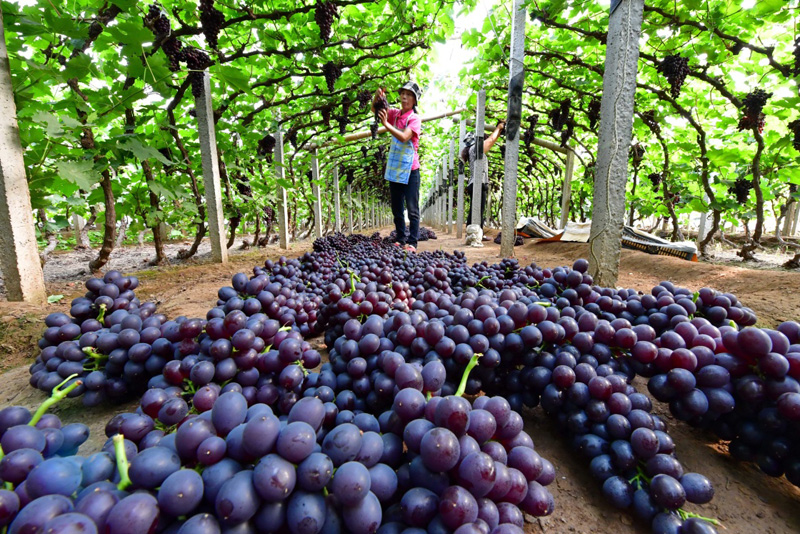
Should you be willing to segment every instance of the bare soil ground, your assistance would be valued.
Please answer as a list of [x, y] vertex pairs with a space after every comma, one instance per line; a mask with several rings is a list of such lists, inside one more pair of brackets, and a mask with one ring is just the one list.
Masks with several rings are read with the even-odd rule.
[[[800, 530], [800, 490], [783, 479], [769, 478], [752, 465], [736, 462], [726, 453], [726, 444], [671, 417], [666, 405], [656, 404], [655, 411], [666, 420], [678, 446], [677, 453], [687, 470], [701, 472], [711, 479], [717, 491], [713, 503], [690, 510], [722, 521], [725, 533], [797, 534]], [[758, 314], [760, 326], [773, 327], [782, 321], [800, 319], [798, 300], [800, 272], [750, 269], [731, 265], [698, 263], [622, 250], [619, 285], [646, 291], [664, 279], [692, 289], [708, 286], [733, 293]], [[557, 481], [550, 487], [557, 503], [554, 515], [526, 524], [526, 533], [633, 534], [649, 532], [649, 526], [608, 506], [598, 484], [589, 476], [587, 463], [571, 451], [565, 438], [539, 409], [525, 411], [526, 429], [534, 439], [538, 451], [556, 466]], [[230, 283], [230, 277], [237, 272], [248, 272], [267, 258], [295, 257], [311, 249], [311, 242], [292, 244], [288, 253], [274, 246], [233, 254], [227, 266], [210, 264], [206, 255], [178, 264], [151, 269], [146, 262], [153, 256], [151, 247], [129, 247], [115, 252], [110, 267], [138, 275], [142, 283], [136, 294], [143, 300], [155, 300], [166, 316], [203, 316], [215, 301], [217, 288]], [[0, 407], [15, 404], [36, 408], [44, 399], [44, 394], [29, 386], [27, 366], [37, 354], [36, 342], [41, 333], [43, 316], [54, 311], [68, 311], [70, 299], [83, 293], [83, 281], [90, 275], [83, 270], [89, 260], [75, 253], [56, 254], [59, 261], [46, 268], [48, 293], [66, 295], [60, 303], [38, 306], [0, 301], [0, 371], [2, 375]], [[54, 409], [64, 422], [80, 421], [90, 425], [93, 437], [81, 449], [84, 454], [98, 449], [105, 439], [103, 428], [113, 414], [134, 409], [137, 402], [86, 409], [78, 401], [69, 399]], [[514, 251], [521, 264], [535, 263], [545, 267], [571, 264], [575, 259], [586, 256], [589, 245], [564, 243], [537, 244], [529, 239]], [[439, 239], [421, 243], [420, 251], [464, 249], [463, 242], [438, 231]], [[468, 261], [499, 261], [499, 246], [487, 241], [484, 248], [466, 248]], [[173, 259], [181, 243], [168, 250]], [[636, 386], [646, 393], [645, 383], [637, 381]], [[384, 227], [382, 234], [387, 235], [390, 229]]]

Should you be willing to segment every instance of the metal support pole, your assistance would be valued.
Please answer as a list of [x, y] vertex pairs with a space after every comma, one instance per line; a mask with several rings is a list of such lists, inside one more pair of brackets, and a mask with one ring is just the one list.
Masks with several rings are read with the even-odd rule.
[[454, 225], [452, 214], [453, 214], [453, 200], [454, 190], [453, 186], [454, 170], [454, 162], [455, 140], [451, 138], [450, 140], [448, 169], [447, 180], [447, 233], [452, 235], [453, 231]]
[[633, 114], [644, 0], [621, 0], [610, 15], [603, 82], [600, 127], [593, 196], [592, 224], [589, 245], [589, 256], [590, 272], [594, 279], [594, 283], [601, 286], [615, 287], [618, 277], [622, 230], [625, 212], [625, 197], [629, 149], [631, 140]]
[[[463, 236], [464, 218], [465, 190], [464, 162], [459, 160], [458, 174], [457, 193], [456, 222], [456, 237], [460, 240]], [[466, 120], [462, 117], [459, 123], [458, 154], [460, 159], [464, 146], [464, 138], [466, 134]]]
[[570, 210], [571, 196], [571, 183], [574, 171], [574, 163], [575, 157], [574, 153], [571, 149], [567, 154], [565, 170], [565, 176], [562, 188], [562, 196], [561, 209], [560, 228], [564, 229], [567, 223]]
[[195, 105], [198, 127], [198, 134], [200, 142], [203, 178], [210, 239], [212, 252], [212, 261], [219, 263], [226, 263], [228, 259], [227, 247], [224, 241], [223, 210], [222, 205], [219, 166], [215, 133], [215, 126], [209, 74], [206, 70], [203, 74], [203, 94], [195, 99]]
[[319, 184], [319, 169], [318, 152], [315, 148], [312, 153], [311, 165], [312, 179], [312, 194], [314, 198], [315, 232], [317, 237], [319, 238], [323, 237], [322, 230], [322, 219], [321, 198]]
[[526, 11], [521, 0], [514, 0], [511, 42], [511, 53], [509, 66], [510, 74], [508, 90], [508, 109], [506, 129], [504, 176], [502, 194], [502, 218], [501, 257], [514, 257], [514, 244], [516, 236], [516, 217], [517, 183], [519, 152], [519, 140], [522, 106], [522, 94], [524, 82], [524, 48]]
[[[279, 247], [283, 249], [288, 249], [289, 238], [288, 229], [288, 203], [287, 194], [285, 188], [279, 184], [277, 185], [278, 201], [278, 221]], [[275, 133], [276, 143], [274, 158], [274, 168], [276, 177], [279, 181], [284, 179], [284, 152], [283, 133], [279, 131]]]
[[342, 232], [340, 197], [339, 170], [338, 165], [334, 165], [333, 170], [333, 182], [334, 200], [335, 232]]
[[481, 225], [481, 215], [480, 211], [481, 203], [483, 177], [486, 167], [486, 160], [483, 151], [483, 134], [485, 126], [485, 112], [486, 92], [482, 88], [478, 93], [477, 99], [476, 122], [476, 132], [475, 134], [477, 158], [474, 165], [474, 174], [476, 175], [471, 177], [473, 181], [472, 201], [471, 210], [471, 220], [473, 224]]

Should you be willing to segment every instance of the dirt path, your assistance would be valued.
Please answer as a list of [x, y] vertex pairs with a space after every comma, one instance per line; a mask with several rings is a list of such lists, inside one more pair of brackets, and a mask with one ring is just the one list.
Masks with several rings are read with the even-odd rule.
[[[696, 512], [722, 520], [728, 534], [797, 534], [800, 530], [800, 491], [785, 480], [769, 478], [752, 466], [734, 462], [725, 451], [725, 446], [709, 434], [695, 430], [671, 417], [666, 406], [657, 404], [655, 411], [665, 419], [678, 446], [677, 454], [688, 470], [696, 470], [708, 476], [716, 487], [716, 496], [710, 505], [693, 508]], [[665, 278], [693, 290], [707, 285], [736, 295], [759, 315], [759, 325], [771, 327], [786, 319], [800, 319], [798, 300], [800, 273], [749, 269], [731, 266], [697, 263], [623, 250], [620, 273], [620, 285], [646, 291]], [[526, 429], [533, 437], [537, 450], [556, 466], [557, 478], [551, 489], [557, 502], [554, 515], [526, 525], [526, 534], [637, 534], [649, 532], [649, 527], [610, 507], [590, 474], [585, 461], [572, 452], [558, 429], [540, 410], [525, 410]], [[137, 294], [143, 300], [154, 300], [167, 316], [203, 316], [216, 300], [216, 289], [230, 283], [230, 277], [237, 272], [248, 272], [268, 258], [295, 257], [311, 249], [311, 242], [293, 244], [287, 253], [274, 246], [233, 255], [228, 265], [214, 265], [201, 258], [183, 264], [156, 268], [135, 268], [142, 261], [123, 258], [142, 281]], [[42, 307], [0, 301], [0, 361], [3, 385], [0, 395], [0, 406], [20, 404], [35, 408], [45, 396], [28, 385], [27, 365], [36, 354], [35, 344], [42, 331], [42, 317], [54, 310], [68, 311], [68, 301], [83, 292], [82, 283], [88, 274], [72, 277], [59, 276], [48, 282], [48, 292], [66, 295], [62, 302]], [[113, 414], [134, 409], [136, 403], [85, 409], [76, 401], [69, 400], [56, 410], [64, 422], [81, 421], [90, 425], [93, 439], [81, 449], [85, 453], [98, 449], [105, 440], [103, 430], [106, 422]], [[514, 250], [521, 264], [533, 262], [546, 267], [570, 264], [579, 257], [587, 257], [588, 245], [557, 243], [539, 245], [529, 241]], [[498, 261], [500, 247], [489, 241], [483, 249], [465, 249], [460, 241], [442, 234], [439, 239], [421, 243], [420, 250], [466, 250], [469, 261]], [[636, 383], [639, 390], [646, 391], [642, 383]]]

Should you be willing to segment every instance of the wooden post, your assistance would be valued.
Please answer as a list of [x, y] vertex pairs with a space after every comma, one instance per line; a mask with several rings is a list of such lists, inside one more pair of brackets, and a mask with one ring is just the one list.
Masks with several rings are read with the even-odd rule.
[[474, 165], [474, 176], [472, 176], [473, 183], [471, 213], [471, 219], [473, 224], [481, 225], [481, 215], [480, 211], [481, 203], [483, 177], [486, 166], [486, 160], [483, 151], [483, 134], [485, 126], [485, 110], [486, 92], [482, 88], [478, 93], [477, 99], [475, 143], [476, 145], [477, 159]]
[[212, 254], [212, 260], [218, 263], [226, 263], [228, 259], [227, 247], [224, 241], [224, 218], [222, 205], [219, 166], [215, 133], [214, 110], [211, 96], [210, 79], [209, 74], [206, 70], [203, 74], [203, 94], [195, 99], [195, 104], [201, 153], [204, 189]]
[[798, 221], [800, 218], [800, 208], [797, 208], [797, 206], [795, 203], [795, 207], [792, 225], [790, 235], [793, 236], [797, 235], [797, 231]]
[[340, 197], [339, 170], [338, 165], [334, 165], [333, 170], [333, 182], [334, 200], [335, 232], [342, 232]]
[[312, 153], [311, 165], [312, 179], [312, 193], [314, 200], [315, 232], [317, 238], [323, 237], [322, 230], [322, 218], [321, 199], [319, 183], [319, 167], [318, 152], [315, 148]]
[[349, 234], [353, 234], [354, 229], [353, 220], [353, 215], [354, 209], [352, 193], [352, 186], [350, 182], [348, 182], [346, 188], [348, 204], [348, 211], [347, 209], [348, 217], [348, 222]]
[[[465, 202], [464, 191], [465, 187], [464, 162], [459, 160], [458, 172], [457, 195], [456, 220], [456, 235], [459, 240], [463, 237], [464, 223], [464, 206]], [[466, 120], [463, 116], [459, 122], [458, 154], [459, 158], [464, 146], [464, 138], [466, 134]]]
[[562, 188], [561, 217], [560, 222], [560, 228], [565, 229], [569, 217], [571, 198], [571, 183], [574, 171], [574, 162], [575, 156], [573, 150], [568, 150], [565, 169], [565, 176]]
[[601, 116], [593, 200], [593, 210], [589, 256], [590, 272], [594, 279], [594, 283], [600, 286], [615, 287], [618, 277], [622, 230], [625, 212], [625, 197], [628, 157], [632, 130], [634, 101], [644, 0], [622, 0], [610, 14], [601, 106]]
[[42, 268], [39, 257], [35, 231], [35, 226], [20, 137], [4, 32], [2, 10], [0, 7], [0, 107], [3, 111], [0, 115], [0, 244], [2, 251], [0, 262], [9, 301], [23, 301], [35, 303], [44, 303], [47, 297]]
[[[287, 194], [285, 188], [280, 183], [277, 185], [278, 201], [278, 223], [279, 247], [283, 249], [288, 249], [289, 240], [288, 227], [288, 203]], [[274, 172], [278, 180], [284, 180], [284, 153], [283, 132], [279, 131], [275, 133], [276, 144], [274, 158]]]

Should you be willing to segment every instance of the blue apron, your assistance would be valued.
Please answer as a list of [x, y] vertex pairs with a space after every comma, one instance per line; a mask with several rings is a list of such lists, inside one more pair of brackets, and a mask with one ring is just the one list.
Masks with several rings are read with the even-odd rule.
[[[390, 149], [387, 158], [387, 162], [385, 174], [385, 179], [391, 182], [403, 184], [408, 184], [415, 153], [411, 138], [403, 144], [392, 135]], [[403, 130], [408, 126], [408, 122], [413, 113], [413, 111], [408, 114]], [[400, 116], [395, 118], [395, 128]]]

